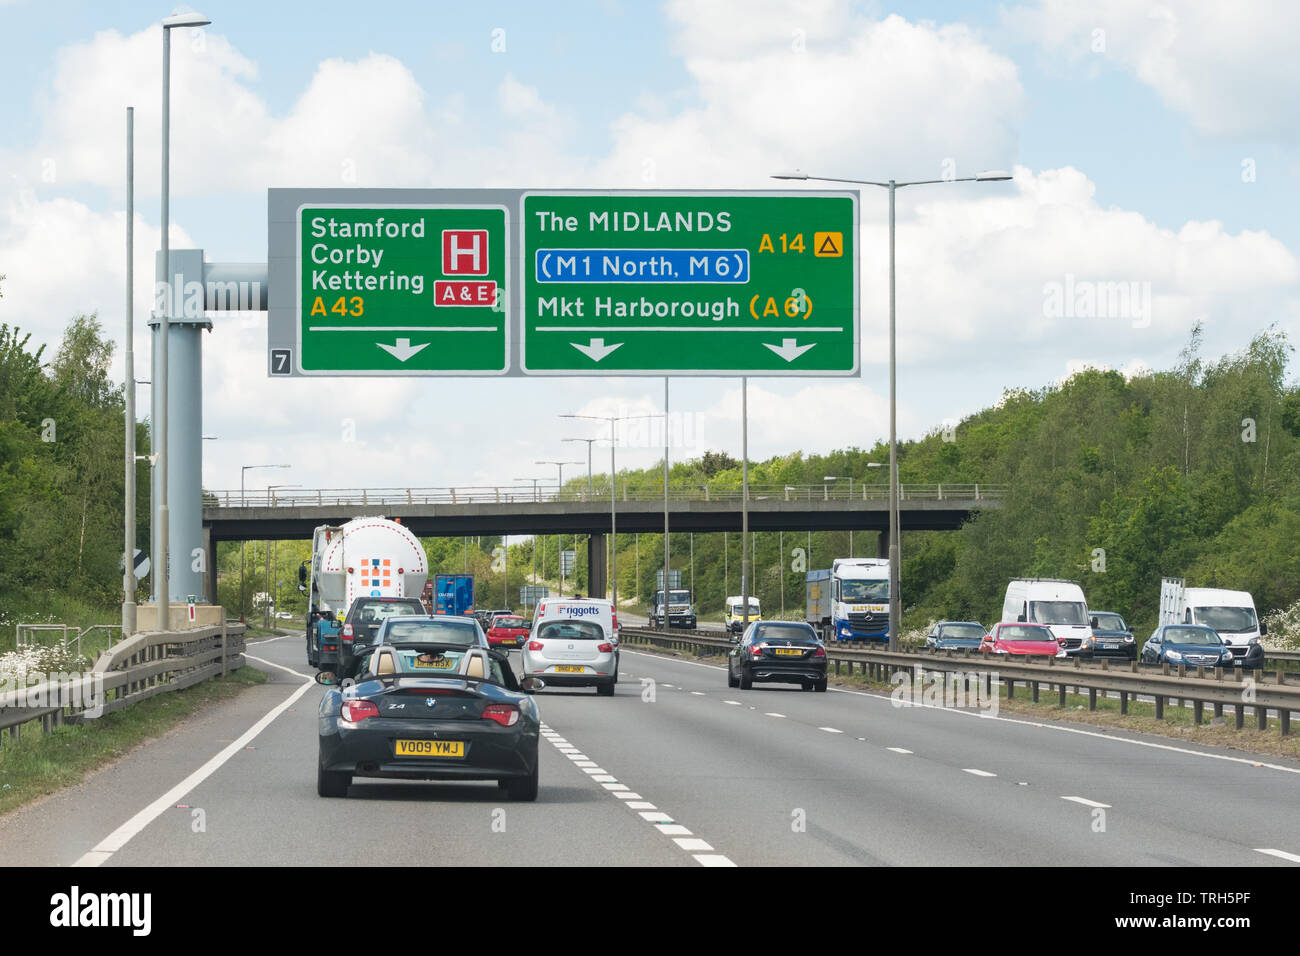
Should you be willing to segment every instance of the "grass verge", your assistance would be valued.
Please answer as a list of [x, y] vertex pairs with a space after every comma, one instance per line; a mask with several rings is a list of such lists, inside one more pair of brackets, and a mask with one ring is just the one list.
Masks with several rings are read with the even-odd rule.
[[[1265, 731], [1257, 728], [1253, 707], [1247, 705], [1244, 729], [1236, 731], [1230, 707], [1225, 709], [1225, 719], [1214, 722], [1211, 705], [1206, 705], [1203, 724], [1195, 724], [1192, 707], [1165, 705], [1164, 719], [1156, 719], [1154, 702], [1129, 701], [1128, 715], [1120, 714], [1120, 700], [1098, 696], [1097, 710], [1089, 711], [1087, 691], [1081, 695], [1067, 694], [1064, 707], [1059, 702], [1058, 692], [1045, 682], [1040, 685], [1040, 701], [1033, 703], [1030, 688], [1017, 681], [1014, 698], [1008, 700], [1003, 685], [998, 705], [999, 713], [1029, 719], [1064, 721], [1162, 736], [1183, 742], [1241, 750], [1247, 753], [1273, 755], [1300, 759], [1300, 733], [1293, 722], [1292, 733], [1283, 738], [1277, 718], [1269, 718]], [[836, 676], [832, 668], [828, 679], [832, 686], [889, 693], [896, 685], [870, 680], [861, 673]], [[626, 646], [666, 656], [724, 665], [727, 659], [721, 654], [700, 655], [625, 642]]]
[[233, 698], [248, 687], [266, 682], [266, 673], [246, 665], [223, 677], [216, 677], [186, 689], [153, 697], [121, 710], [81, 724], [60, 726], [47, 734], [40, 734], [34, 725], [24, 726], [21, 738], [15, 743], [6, 732], [0, 740], [0, 815], [83, 780], [88, 773], [119, 758], [136, 747], [169, 731], [180, 721], [211, 704]]

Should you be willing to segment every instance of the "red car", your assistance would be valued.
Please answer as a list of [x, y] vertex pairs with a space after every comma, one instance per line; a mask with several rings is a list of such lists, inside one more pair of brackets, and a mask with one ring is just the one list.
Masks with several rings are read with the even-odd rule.
[[519, 616], [498, 615], [494, 619], [486, 635], [490, 645], [496, 646], [515, 647], [521, 646], [528, 637], [530, 628], [527, 620]]
[[1030, 623], [1002, 622], [994, 625], [993, 630], [982, 639], [979, 649], [997, 654], [1026, 655], [1049, 657], [1065, 657], [1066, 655], [1049, 627]]

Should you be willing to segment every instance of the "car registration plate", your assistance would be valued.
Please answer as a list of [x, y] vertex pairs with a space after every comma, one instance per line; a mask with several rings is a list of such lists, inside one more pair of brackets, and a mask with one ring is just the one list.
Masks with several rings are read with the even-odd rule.
[[557, 665], [555, 669], [559, 673], [581, 673], [585, 671], [585, 667], [581, 665]]
[[399, 739], [395, 744], [396, 756], [426, 756], [456, 758], [463, 758], [465, 754], [465, 745], [464, 741], [440, 740], [421, 740]]
[[412, 663], [413, 669], [453, 669], [454, 663], [452, 659], [446, 657], [432, 661], [426, 662], [416, 658]]
[[799, 656], [803, 654], [803, 650], [796, 648], [775, 648], [774, 651], [775, 655], [782, 656]]

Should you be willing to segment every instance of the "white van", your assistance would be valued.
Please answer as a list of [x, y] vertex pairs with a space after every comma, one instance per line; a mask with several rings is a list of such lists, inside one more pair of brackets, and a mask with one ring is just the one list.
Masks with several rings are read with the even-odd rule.
[[546, 685], [559, 687], [594, 686], [601, 696], [611, 696], [617, 683], [619, 652], [616, 615], [610, 601], [602, 599], [545, 598], [538, 605], [529, 636], [521, 648], [521, 665], [524, 678], [545, 676]]
[[1162, 578], [1159, 624], [1194, 624], [1207, 626], [1215, 630], [1232, 651], [1235, 665], [1256, 668], [1264, 666], [1265, 653], [1261, 640], [1267, 631], [1266, 627], [1259, 619], [1250, 592], [1213, 588], [1187, 588], [1182, 578]]
[[1067, 656], [1076, 656], [1081, 652], [1085, 639], [1092, 634], [1085, 595], [1078, 582], [1059, 579], [1022, 579], [1010, 581], [1006, 592], [1001, 621], [1047, 624]]

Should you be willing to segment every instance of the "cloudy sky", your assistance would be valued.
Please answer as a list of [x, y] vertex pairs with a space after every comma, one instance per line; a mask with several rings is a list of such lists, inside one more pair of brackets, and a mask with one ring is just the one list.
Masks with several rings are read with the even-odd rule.
[[[200, 8], [214, 24], [173, 37], [172, 245], [204, 248], [210, 261], [265, 261], [267, 187], [314, 186], [769, 188], [769, 173], [790, 168], [848, 178], [944, 179], [997, 167], [1015, 172], [1014, 183], [918, 186], [898, 193], [899, 422], [903, 437], [915, 437], [996, 401], [1005, 387], [1040, 387], [1088, 364], [1127, 370], [1172, 365], [1194, 322], [1204, 322], [1208, 353], [1236, 350], [1273, 322], [1300, 340], [1300, 111], [1292, 38], [1300, 33], [1300, 4], [1279, 0], [940, 2], [638, 2], [282, 4], [212, 1]], [[94, 310], [120, 343], [125, 315], [125, 107], [136, 111], [136, 343], [138, 378], [149, 378], [146, 317], [158, 231], [160, 18], [173, 10], [139, 3], [0, 1], [0, 274], [5, 274], [0, 319], [54, 348], [69, 317]], [[308, 488], [494, 485], [555, 474], [536, 459], [584, 459], [584, 447], [559, 441], [603, 432], [557, 418], [560, 413], [637, 414], [662, 408], [663, 379], [268, 379], [265, 314], [218, 313], [205, 344], [205, 486], [237, 489], [241, 464], [289, 461], [291, 471], [249, 473], [249, 488], [290, 481]], [[750, 380], [751, 456], [871, 445], [888, 434], [887, 209], [883, 192], [866, 187], [862, 197], [862, 376], [858, 379]], [[740, 448], [739, 381], [675, 379], [676, 458]], [[645, 429], [631, 436], [619, 464], [646, 465], [660, 457]]]

